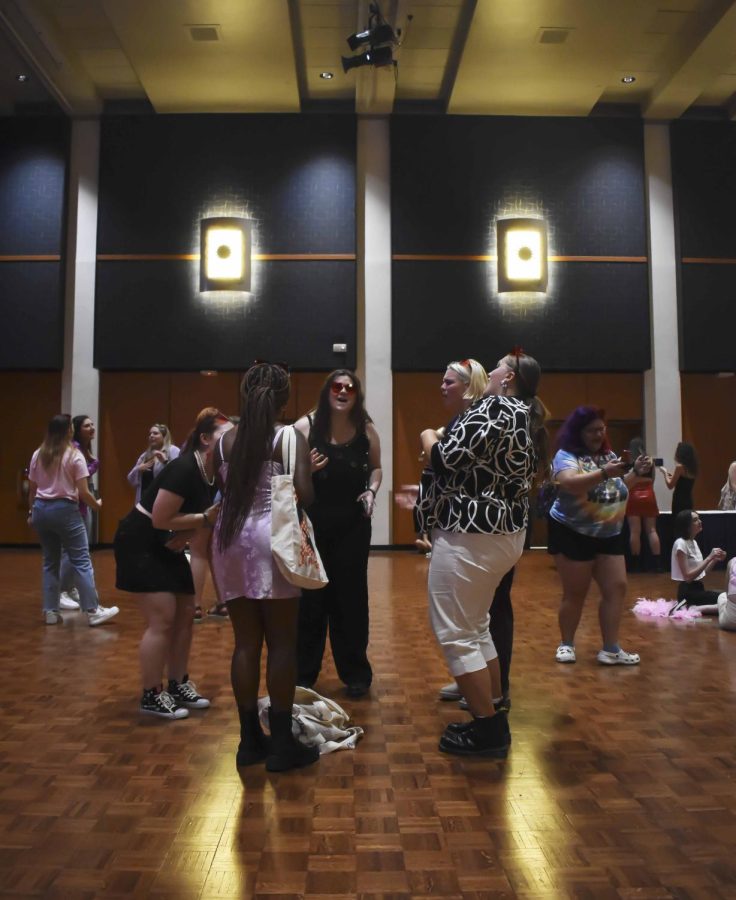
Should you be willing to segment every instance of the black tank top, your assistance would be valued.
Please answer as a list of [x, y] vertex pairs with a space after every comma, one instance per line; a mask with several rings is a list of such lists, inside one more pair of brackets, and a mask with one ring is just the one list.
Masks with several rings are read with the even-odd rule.
[[310, 426], [309, 445], [328, 458], [328, 464], [312, 476], [316, 499], [308, 511], [315, 527], [342, 527], [363, 517], [363, 508], [356, 498], [367, 490], [369, 475], [369, 440], [365, 432], [358, 433], [352, 440], [344, 444], [335, 444], [317, 440]]

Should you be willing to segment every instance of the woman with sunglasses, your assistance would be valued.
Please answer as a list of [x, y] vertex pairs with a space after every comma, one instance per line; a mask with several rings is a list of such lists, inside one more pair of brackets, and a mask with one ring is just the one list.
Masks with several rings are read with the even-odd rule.
[[512, 569], [522, 554], [528, 518], [528, 498], [539, 462], [546, 460], [545, 408], [536, 396], [541, 371], [536, 361], [519, 349], [501, 359], [489, 377], [486, 397], [458, 417], [443, 437], [431, 429], [421, 433], [422, 450], [431, 463], [435, 481], [434, 497], [428, 509], [419, 511], [432, 535], [433, 548], [428, 579], [430, 621], [447, 663], [474, 719], [469, 723], [451, 723], [440, 739], [439, 750], [452, 754], [506, 758], [511, 741], [506, 714], [494, 707], [494, 698], [501, 698], [499, 657], [489, 632], [489, 601], [503, 577]]
[[169, 462], [177, 458], [180, 454], [180, 449], [172, 443], [170, 431], [164, 423], [155, 423], [150, 427], [148, 437], [148, 447], [139, 457], [127, 476], [127, 481], [136, 489], [135, 503], [140, 502], [141, 495]]
[[348, 697], [358, 698], [367, 693], [372, 681], [372, 669], [367, 656], [369, 632], [369, 610], [367, 572], [371, 533], [371, 517], [382, 478], [379, 436], [365, 408], [361, 382], [349, 369], [337, 369], [330, 374], [322, 387], [316, 408], [294, 425], [307, 438], [310, 448], [315, 500], [310, 510], [318, 548], [330, 583], [320, 590], [303, 591], [300, 605], [298, 651], [298, 684], [310, 687], [317, 681], [321, 668], [328, 628], [332, 651], [338, 675], [345, 685]]

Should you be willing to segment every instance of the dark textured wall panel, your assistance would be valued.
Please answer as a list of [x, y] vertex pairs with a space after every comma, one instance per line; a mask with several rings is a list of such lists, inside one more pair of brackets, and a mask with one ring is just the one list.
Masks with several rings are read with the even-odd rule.
[[[355, 254], [355, 119], [344, 116], [152, 116], [111, 118], [103, 122], [102, 135], [98, 254], [199, 254], [199, 219], [214, 215], [244, 215], [253, 220], [255, 254]], [[356, 278], [354, 261], [256, 261], [251, 294], [199, 293], [197, 262], [98, 262], [95, 364], [104, 369], [240, 368], [254, 357], [285, 359], [294, 367], [328, 369], [346, 359], [332, 354], [332, 340], [349, 344], [347, 364], [355, 364]]]
[[[254, 293], [222, 296], [197, 293], [198, 268], [196, 263], [161, 261], [141, 262], [109, 262], [98, 264], [97, 279], [98, 309], [104, 296], [104, 314], [96, 317], [95, 343], [101, 369], [162, 370], [244, 369], [256, 358], [286, 361], [293, 369], [332, 368], [338, 365], [355, 366], [355, 268], [352, 262], [315, 261], [309, 262], [263, 262], [256, 265]], [[332, 342], [347, 343], [350, 353], [337, 355], [332, 352]]]
[[[624, 371], [636, 369], [629, 360], [647, 360], [649, 352], [648, 277], [645, 265], [617, 263], [564, 264], [564, 276], [567, 289], [561, 308], [537, 311], [531, 323], [513, 306], [504, 309], [504, 300], [497, 305], [491, 301], [488, 265], [483, 263], [451, 262], [395, 262], [393, 268], [394, 320], [416, 323], [409, 333], [393, 332], [393, 364], [397, 371], [441, 370], [451, 360], [472, 357], [494, 368], [496, 361], [519, 343], [549, 371]], [[436, 303], [434, 316], [427, 303], [428, 296]], [[637, 303], [620, 302], [622, 297], [639, 299]], [[605, 322], [605, 327], [596, 326], [596, 321]]]
[[[64, 118], [0, 118], [0, 257], [21, 257], [25, 259], [0, 261], [0, 369], [57, 369], [62, 367], [63, 329], [63, 261], [66, 170], [69, 138], [69, 124]], [[49, 255], [61, 257], [58, 261], [35, 261], [28, 258]]]
[[8, 370], [19, 369], [61, 369], [63, 365], [63, 289], [61, 265], [55, 262], [7, 262], [0, 265], [0, 369]]
[[[736, 127], [732, 122], [672, 122], [671, 133], [673, 183], [677, 213], [678, 247], [681, 257], [707, 260], [736, 258]], [[680, 268], [680, 369], [687, 372], [736, 371], [736, 353], [732, 336], [736, 323], [736, 264], [682, 262]]]
[[736, 371], [736, 343], [733, 338], [736, 327], [736, 265], [721, 265], [683, 264], [681, 268], [680, 290], [680, 369], [685, 372], [705, 372]]
[[[393, 118], [392, 123], [392, 245], [394, 255], [495, 255], [495, 218], [511, 215], [540, 215], [548, 224], [549, 256], [647, 257], [642, 125], [636, 120], [443, 117]], [[395, 261], [393, 292], [393, 365], [396, 370], [424, 370], [443, 365], [451, 356], [469, 356], [481, 337], [499, 345], [494, 358], [518, 342], [553, 370], [642, 371], [650, 366], [648, 273], [646, 262], [551, 262], [548, 292], [523, 296], [497, 293], [495, 263]], [[450, 338], [455, 349], [448, 353]]]

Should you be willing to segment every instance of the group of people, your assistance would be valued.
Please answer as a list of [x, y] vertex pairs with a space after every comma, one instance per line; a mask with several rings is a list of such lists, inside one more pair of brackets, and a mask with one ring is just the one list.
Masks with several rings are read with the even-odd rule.
[[[308, 765], [317, 758], [317, 750], [299, 744], [292, 735], [291, 712], [296, 684], [311, 688], [319, 677], [328, 631], [336, 668], [351, 698], [368, 692], [373, 675], [368, 656], [368, 600], [367, 567], [373, 509], [381, 481], [380, 439], [366, 411], [360, 379], [343, 368], [328, 375], [314, 409], [292, 427], [282, 424], [290, 389], [289, 372], [281, 365], [258, 362], [242, 378], [240, 417], [233, 421], [215, 408], [203, 409], [180, 452], [162, 423], [151, 427], [148, 448], [127, 476], [136, 490], [136, 503], [115, 532], [116, 587], [138, 595], [146, 626], [140, 646], [141, 711], [176, 720], [210, 705], [188, 674], [196, 602], [207, 568], [212, 568], [219, 604], [225, 607], [236, 638], [230, 675], [242, 729], [236, 764], [264, 763], [273, 772]], [[517, 347], [488, 374], [479, 362], [467, 359], [450, 363], [440, 385], [449, 423], [419, 435], [425, 467], [415, 504], [416, 531], [431, 547], [428, 588], [430, 622], [454, 681], [442, 688], [441, 699], [462, 699], [471, 720], [450, 724], [440, 738], [439, 750], [459, 755], [505, 758], [511, 743], [509, 677], [513, 640], [511, 593], [515, 566], [523, 551], [535, 479], [548, 468], [547, 412], [538, 396], [541, 371], [537, 361]], [[651, 491], [655, 463], [639, 445], [628, 460], [615, 455], [608, 440], [603, 410], [585, 405], [574, 410], [560, 428], [551, 470], [556, 492], [548, 512], [549, 545], [562, 585], [557, 662], [576, 662], [575, 636], [591, 582], [599, 585], [602, 646], [596, 658], [604, 665], [636, 665], [640, 656], [620, 647], [619, 630], [626, 585], [622, 528], [631, 497]], [[47, 623], [59, 622], [61, 548], [67, 552], [91, 624], [99, 624], [119, 611], [99, 606], [79, 500], [94, 509], [102, 503], [88, 490], [89, 464], [67, 416], [55, 416], [31, 466], [32, 510], [44, 554], [44, 607]], [[302, 591], [278, 568], [271, 549], [271, 479], [286, 471], [286, 445], [295, 441], [293, 480], [300, 503], [309, 512], [329, 583], [320, 590]], [[721, 552], [698, 562], [693, 548], [697, 517], [691, 512], [684, 546], [675, 545], [688, 599]], [[257, 707], [263, 642], [268, 646], [269, 737], [262, 731]], [[692, 484], [698, 465], [681, 452], [674, 473], [663, 472], [669, 486]]]

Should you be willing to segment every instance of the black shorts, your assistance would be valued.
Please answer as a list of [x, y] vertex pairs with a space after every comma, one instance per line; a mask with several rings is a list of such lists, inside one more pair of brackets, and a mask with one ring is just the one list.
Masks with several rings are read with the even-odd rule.
[[621, 556], [625, 555], [625, 541], [622, 532], [614, 536], [606, 537], [595, 537], [579, 533], [548, 515], [548, 553], [552, 555], [560, 554], [571, 560], [578, 561], [593, 561], [597, 555], [608, 555]]

